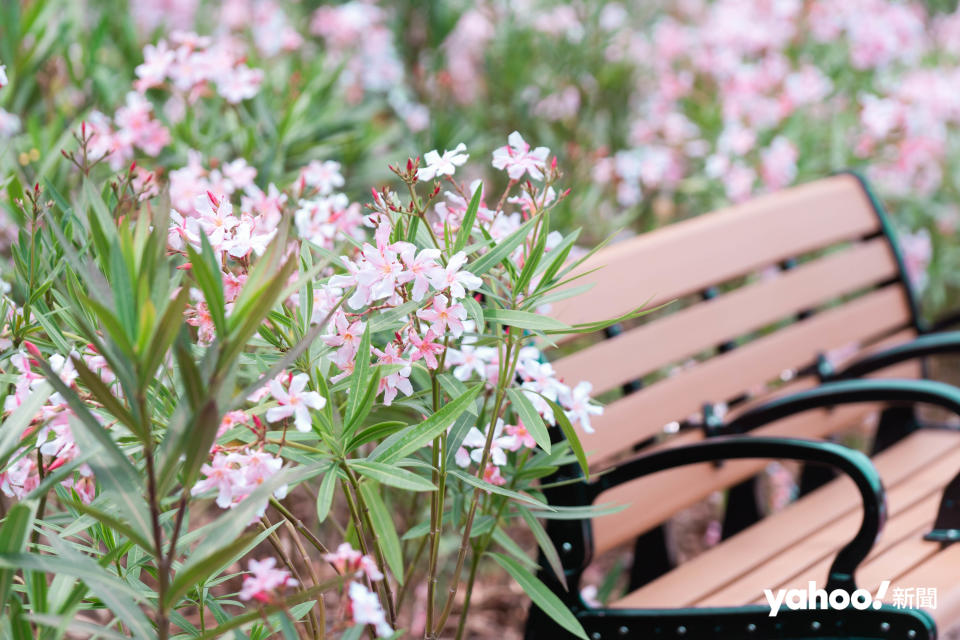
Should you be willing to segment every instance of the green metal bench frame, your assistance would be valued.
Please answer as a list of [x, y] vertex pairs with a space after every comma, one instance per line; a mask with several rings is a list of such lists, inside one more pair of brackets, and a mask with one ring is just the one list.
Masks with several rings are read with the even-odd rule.
[[[860, 359], [838, 371], [822, 356], [805, 372], [819, 376], [821, 387], [768, 402], [727, 423], [705, 414], [705, 428], [709, 437], [700, 443], [643, 454], [588, 482], [575, 465], [562, 469], [551, 480], [582, 479], [545, 490], [551, 505], [586, 506], [609, 487], [669, 468], [702, 462], [736, 458], [788, 458], [810, 465], [834, 467], [854, 479], [863, 498], [864, 520], [856, 537], [840, 550], [831, 568], [827, 591], [839, 587], [854, 590], [853, 572], [868, 553], [881, 528], [885, 511], [882, 484], [868, 456], [828, 442], [742, 436], [758, 426], [807, 410], [860, 402], [883, 402], [897, 405], [883, 412], [878, 430], [878, 451], [921, 427], [913, 415], [914, 403], [934, 404], [960, 416], [960, 389], [930, 380], [860, 380], [856, 379], [894, 364], [939, 354], [960, 352], [960, 332], [932, 333], [920, 315], [918, 296], [908, 277], [903, 256], [892, 224], [866, 181], [856, 172], [845, 172], [855, 176], [867, 194], [898, 264], [899, 278], [910, 308], [917, 339]], [[773, 618], [765, 606], [714, 608], [645, 609], [591, 608], [579, 596], [580, 577], [592, 560], [591, 522], [550, 520], [547, 530], [559, 551], [568, 589], [564, 588], [541, 556], [541, 577], [573, 611], [592, 640], [623, 637], [640, 638], [937, 638], [934, 621], [924, 610], [891, 608], [802, 611], [782, 610]], [[946, 487], [935, 527], [925, 538], [943, 542], [960, 541], [960, 474]], [[527, 625], [526, 640], [572, 637], [533, 605]], [[741, 490], [739, 500], [753, 493]], [[738, 522], [737, 530], [752, 523]]]

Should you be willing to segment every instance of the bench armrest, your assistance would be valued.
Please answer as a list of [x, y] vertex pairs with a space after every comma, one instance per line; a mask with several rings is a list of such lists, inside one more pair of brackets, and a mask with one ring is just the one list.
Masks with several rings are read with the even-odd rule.
[[902, 403], [914, 404], [923, 403], [935, 405], [960, 416], [960, 389], [947, 383], [927, 380], [870, 379], [866, 380], [848, 380], [826, 383], [812, 389], [799, 392], [769, 401], [746, 411], [725, 424], [722, 430], [727, 433], [743, 433], [763, 425], [804, 411], [844, 404], [867, 402]]
[[832, 564], [826, 590], [841, 588], [851, 591], [855, 590], [854, 572], [859, 563], [867, 556], [885, 521], [886, 509], [884, 491], [880, 477], [867, 456], [858, 451], [834, 443], [796, 439], [765, 437], [719, 436], [696, 444], [662, 449], [627, 461], [589, 483], [589, 495], [592, 502], [602, 492], [620, 484], [660, 471], [686, 465], [728, 459], [763, 458], [778, 459], [791, 459], [809, 463], [833, 466], [852, 478], [860, 493], [864, 508], [863, 520], [856, 536], [840, 550]]
[[909, 341], [864, 357], [836, 371], [828, 373], [822, 377], [826, 381], [849, 379], [861, 377], [895, 364], [910, 360], [939, 354], [960, 353], [960, 330], [925, 335]]

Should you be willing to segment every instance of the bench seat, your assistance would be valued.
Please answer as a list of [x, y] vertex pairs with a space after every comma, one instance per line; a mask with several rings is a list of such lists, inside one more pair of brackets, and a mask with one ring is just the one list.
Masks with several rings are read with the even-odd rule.
[[[861, 517], [860, 498], [852, 482], [845, 478], [838, 479], [611, 604], [616, 608], [709, 607], [767, 603], [762, 589], [806, 589], [810, 579], [824, 587], [830, 563], [842, 544], [857, 530]], [[889, 518], [879, 540], [856, 574], [858, 585], [875, 593], [882, 580], [892, 581], [884, 600], [890, 602], [894, 587], [938, 587], [939, 602], [936, 610], [929, 611], [944, 630], [960, 622], [960, 601], [950, 599], [960, 564], [960, 544], [942, 548], [939, 543], [925, 541], [922, 536], [932, 528], [944, 486], [960, 468], [960, 433], [940, 430], [918, 431], [873, 458], [887, 491]]]

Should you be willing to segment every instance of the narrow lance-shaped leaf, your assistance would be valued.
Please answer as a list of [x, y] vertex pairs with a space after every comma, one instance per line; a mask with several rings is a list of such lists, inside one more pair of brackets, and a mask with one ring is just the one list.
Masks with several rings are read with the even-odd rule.
[[560, 321], [550, 317], [535, 313], [524, 311], [505, 309], [489, 309], [485, 311], [485, 320], [524, 329], [533, 330], [559, 332], [566, 332], [573, 331], [573, 328]]
[[[32, 530], [35, 512], [35, 502], [19, 502], [12, 506], [8, 512], [0, 530], [0, 553], [17, 553], [24, 550], [29, 535]], [[16, 570], [5, 568], [0, 570], [0, 606], [7, 602]]]
[[467, 208], [456, 238], [454, 249], [454, 253], [461, 251], [466, 245], [472, 232], [482, 197], [483, 188], [481, 183], [476, 189]]
[[366, 477], [381, 483], [401, 489], [416, 491], [433, 491], [437, 489], [430, 481], [402, 468], [377, 462], [361, 460], [348, 460], [347, 463], [353, 470]]
[[395, 529], [392, 516], [386, 507], [379, 493], [379, 487], [374, 483], [360, 482], [360, 493], [368, 509], [371, 525], [377, 537], [386, 562], [398, 583], [402, 584], [404, 575], [404, 566], [399, 538]]
[[328, 468], [324, 475], [317, 493], [316, 504], [316, 513], [318, 522], [322, 523], [328, 516], [332, 503], [338, 477], [338, 471], [336, 465], [331, 464]]
[[464, 394], [445, 405], [441, 409], [418, 425], [409, 429], [397, 433], [384, 440], [370, 455], [367, 459], [389, 464], [393, 463], [423, 447], [447, 429], [459, 415], [469, 407], [481, 389], [483, 384], [477, 384]]
[[507, 393], [515, 410], [523, 422], [524, 426], [529, 432], [539, 446], [549, 454], [551, 451], [551, 445], [549, 433], [547, 427], [542, 418], [533, 405], [523, 390], [516, 388], [508, 388]]
[[540, 609], [559, 625], [577, 637], [587, 640], [587, 636], [581, 624], [559, 598], [544, 584], [513, 558], [499, 553], [487, 552], [520, 585], [523, 590]]

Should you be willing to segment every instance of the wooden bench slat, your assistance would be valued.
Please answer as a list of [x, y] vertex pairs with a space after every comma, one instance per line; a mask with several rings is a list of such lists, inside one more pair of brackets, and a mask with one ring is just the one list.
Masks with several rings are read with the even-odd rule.
[[[830, 563], [839, 548], [855, 534], [862, 518], [860, 508], [856, 509], [829, 523], [821, 529], [789, 546], [760, 566], [728, 583], [723, 588], [696, 602], [697, 606], [717, 606], [748, 603], [762, 597], [762, 590], [776, 585], [780, 588], [806, 587], [809, 580], [815, 580], [822, 586], [825, 582]], [[960, 448], [956, 448], [956, 456], [948, 456], [925, 468], [918, 468], [913, 475], [900, 484], [887, 491], [889, 518], [874, 552], [896, 542], [902, 536], [912, 532], [918, 525], [917, 517], [923, 517], [919, 522], [933, 521], [937, 510], [938, 500], [949, 474], [960, 470]], [[910, 511], [920, 503], [928, 504], [925, 511]], [[909, 516], [903, 515], [910, 510]]]
[[[664, 521], [679, 511], [705, 498], [713, 492], [730, 486], [762, 471], [769, 462], [753, 460], [729, 461], [719, 468], [709, 464], [692, 465], [662, 473], [622, 485], [601, 495], [599, 501], [628, 505], [624, 511], [594, 519], [594, 549], [599, 554], [624, 543]], [[762, 427], [751, 433], [760, 436], [783, 436], [820, 439], [859, 423], [879, 408], [876, 404], [865, 403], [826, 410], [808, 411]], [[877, 377], [904, 378], [916, 377], [918, 367], [917, 363], [903, 363], [878, 373]], [[678, 446], [703, 440], [702, 431], [681, 434], [663, 446]], [[812, 379], [796, 380], [785, 387], [784, 393], [793, 393], [815, 385]], [[670, 500], [663, 500], [661, 496], [670, 496]]]
[[[887, 240], [880, 237], [782, 273], [775, 278], [754, 283], [708, 301], [694, 305], [560, 359], [553, 363], [559, 375], [570, 380], [590, 380], [596, 393], [605, 392], [660, 368], [808, 309], [815, 308], [842, 295], [891, 280], [898, 271]], [[636, 358], [623, 357], [625, 354], [639, 354]]]
[[[956, 626], [960, 620], [960, 589], [957, 588], [960, 571], [960, 544], [952, 544], [934, 554], [921, 564], [894, 579], [891, 584], [891, 590], [896, 587], [909, 588], [923, 587], [937, 589], [937, 608], [929, 611], [942, 631]], [[892, 600], [889, 591], [886, 597], [887, 603]]]
[[[704, 402], [720, 402], [774, 378], [783, 370], [812, 362], [818, 352], [843, 346], [857, 340], [875, 339], [905, 326], [911, 318], [902, 290], [894, 285], [864, 295], [843, 306], [820, 313], [734, 350], [714, 357], [608, 405], [603, 414], [594, 419], [595, 433], [580, 435], [592, 466], [636, 443], [662, 432], [663, 426], [672, 420], [679, 420], [699, 410]], [[630, 357], [642, 359], [642, 353]]]
[[604, 267], [578, 280], [576, 284], [595, 284], [587, 294], [555, 303], [552, 315], [569, 324], [602, 320], [622, 315], [653, 296], [652, 304], [657, 304], [701, 290], [709, 285], [726, 281], [762, 268], [839, 242], [865, 237], [879, 230], [880, 225], [866, 194], [854, 176], [840, 175], [761, 197], [721, 211], [674, 224], [652, 233], [614, 244], [593, 256], [574, 273], [583, 273], [595, 267]]
[[[840, 478], [807, 497], [792, 504], [781, 512], [756, 524], [715, 548], [700, 555], [658, 579], [618, 600], [613, 607], [682, 607], [699, 600], [778, 554], [781, 550], [814, 533], [825, 525], [848, 512], [860, 509], [860, 497], [849, 478]], [[960, 468], [960, 437], [954, 433], [930, 430], [912, 434], [899, 443], [875, 457], [874, 461], [888, 488], [896, 487], [918, 469], [932, 468], [942, 461], [944, 469], [937, 468], [946, 483], [952, 475], [946, 474], [946, 467]]]

